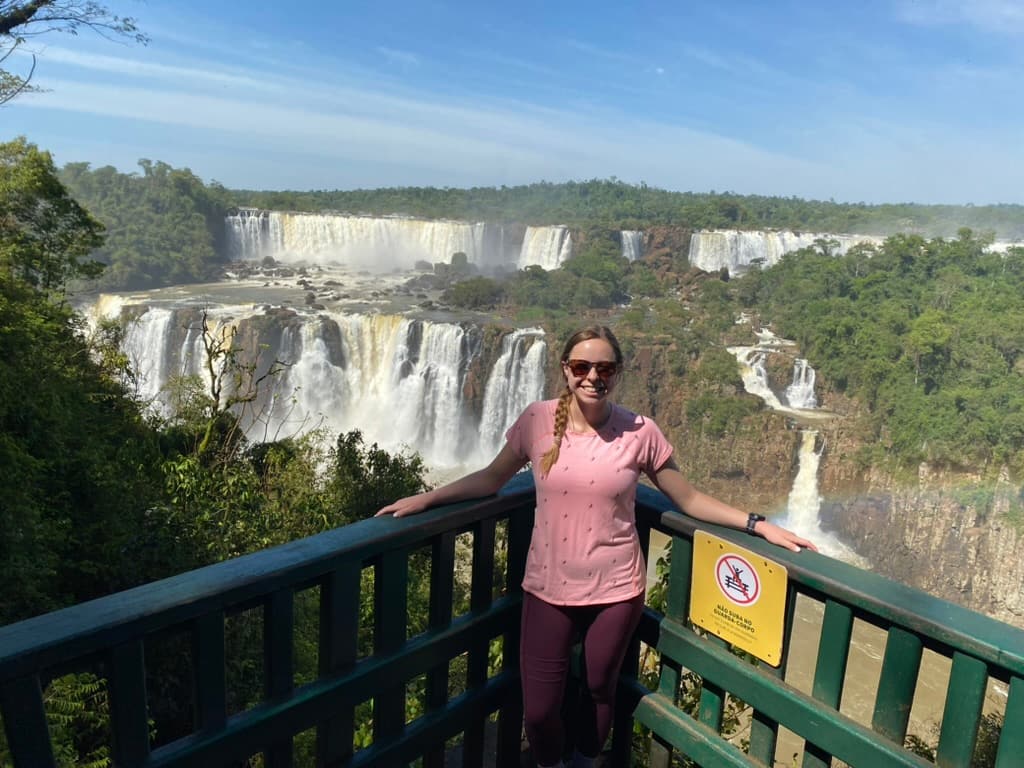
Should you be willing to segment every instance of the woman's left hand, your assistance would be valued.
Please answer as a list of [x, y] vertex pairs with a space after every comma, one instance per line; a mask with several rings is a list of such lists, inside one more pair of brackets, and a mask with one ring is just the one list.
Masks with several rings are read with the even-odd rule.
[[766, 520], [758, 522], [755, 526], [755, 534], [762, 536], [768, 542], [788, 549], [797, 552], [802, 548], [819, 551], [814, 543], [788, 530]]

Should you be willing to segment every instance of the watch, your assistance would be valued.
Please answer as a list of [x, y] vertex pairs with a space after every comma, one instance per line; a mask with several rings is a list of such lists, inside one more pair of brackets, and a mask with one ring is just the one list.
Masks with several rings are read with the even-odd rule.
[[749, 535], [755, 535], [755, 527], [757, 523], [766, 519], [764, 515], [753, 513], [749, 513], [745, 529]]

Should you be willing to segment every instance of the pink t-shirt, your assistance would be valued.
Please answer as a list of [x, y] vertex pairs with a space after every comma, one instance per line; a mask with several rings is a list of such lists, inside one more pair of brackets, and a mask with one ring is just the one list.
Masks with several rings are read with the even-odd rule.
[[561, 443], [559, 458], [546, 478], [540, 472], [541, 457], [553, 444], [554, 416], [558, 400], [531, 403], [506, 433], [508, 444], [515, 454], [532, 462], [537, 500], [534, 525], [522, 589], [550, 603], [561, 605], [585, 605], [629, 600], [644, 591], [646, 584], [645, 566], [635, 525], [635, 497], [640, 471], [652, 476], [672, 456], [673, 448], [653, 421], [614, 404], [608, 423], [595, 433], [579, 434], [567, 430]]

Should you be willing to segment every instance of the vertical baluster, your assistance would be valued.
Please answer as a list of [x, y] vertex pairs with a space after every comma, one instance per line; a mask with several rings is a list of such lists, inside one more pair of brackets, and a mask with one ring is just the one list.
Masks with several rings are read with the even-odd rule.
[[[665, 616], [683, 623], [687, 620], [690, 596], [691, 567], [677, 566], [677, 552], [684, 555], [693, 551], [687, 548], [687, 542], [678, 536], [674, 536], [671, 545], [671, 568], [668, 575], [668, 581], [665, 610]], [[682, 673], [682, 666], [680, 662], [663, 656], [661, 659], [658, 692], [676, 705]], [[651, 768], [670, 768], [672, 761], [672, 746], [668, 743], [654, 734], [649, 752]]]
[[[430, 601], [429, 612], [429, 629], [440, 630], [451, 624], [453, 610], [456, 535], [454, 531], [448, 531], [435, 538], [432, 543]], [[449, 662], [446, 660], [428, 672], [426, 684], [426, 707], [428, 712], [435, 711], [444, 707], [448, 699]], [[443, 742], [424, 755], [424, 768], [443, 768], [445, 749]]]
[[192, 635], [194, 667], [194, 680], [193, 684], [195, 713], [194, 720], [196, 730], [216, 729], [223, 727], [226, 721], [226, 683], [224, 611], [216, 611], [197, 618]]
[[[403, 551], [392, 551], [384, 554], [377, 563], [375, 582], [375, 655], [380, 656], [398, 651], [406, 641], [407, 625], [408, 555]], [[382, 690], [376, 692], [374, 700], [374, 740], [377, 745], [385, 744], [400, 734], [405, 724], [405, 679], [388, 680]]]
[[112, 762], [120, 768], [129, 768], [143, 763], [149, 755], [149, 733], [143, 645], [141, 637], [113, 648], [109, 651], [106, 661], [108, 672], [112, 737]]
[[[486, 611], [492, 603], [493, 587], [494, 551], [496, 520], [492, 518], [478, 522], [473, 529], [473, 558], [470, 608], [472, 613], [481, 613]], [[464, 732], [463, 763], [464, 768], [479, 768], [483, 760], [486, 715], [481, 713], [473, 717]], [[489, 638], [481, 637], [472, 641], [469, 652], [467, 676], [467, 689], [471, 691], [478, 690], [484, 686], [487, 680], [489, 649]]]
[[[323, 678], [335, 675], [353, 666], [357, 655], [361, 563], [348, 561], [329, 574], [320, 585], [319, 677]], [[331, 717], [317, 724], [317, 765], [329, 767], [341, 765], [351, 758], [353, 751], [354, 705], [342, 705]]]
[[994, 768], [1019, 768], [1021, 757], [1024, 753], [1024, 728], [1020, 724], [1024, 723], [1024, 678], [1012, 677], [1010, 683], [1006, 708], [1004, 714], [1004, 725], [1001, 731], [998, 749]]
[[[750, 729], [750, 743], [748, 753], [751, 758], [766, 766], [773, 765], [778, 737], [778, 723], [762, 712], [753, 710]], [[762, 667], [766, 673], [776, 678], [781, 682], [784, 678], [794, 627], [798, 594], [795, 589], [788, 589], [786, 598], [783, 641], [780, 662], [777, 667]]]
[[[848, 659], [852, 633], [853, 617], [851, 608], [830, 600], [826, 604], [823, 619], [812, 691], [813, 697], [834, 709], [838, 709], [840, 704]], [[821, 747], [807, 743], [803, 763], [804, 768], [827, 768], [831, 763], [831, 756]]]
[[15, 768], [55, 768], [56, 764], [49, 735], [39, 678], [35, 675], [12, 680], [0, 688], [0, 704], [8, 746]]
[[[523, 713], [521, 691], [517, 688], [499, 709], [498, 740], [498, 768], [515, 768], [520, 765]], [[508, 520], [507, 569], [506, 583], [508, 595], [521, 595], [521, 585], [532, 528], [532, 519], [524, 510], [512, 511]], [[517, 615], [503, 636], [503, 671], [517, 673], [519, 666], [520, 633], [519, 616]]]
[[[699, 702], [698, 721], [720, 734], [722, 726], [727, 692], [720, 686], [703, 678]], [[715, 636], [708, 636], [708, 641], [717, 645], [722, 648], [728, 648], [729, 644], [724, 640]]]
[[983, 662], [956, 651], [953, 657], [952, 666], [942, 721], [939, 743], [936, 755], [936, 763], [941, 766], [951, 766], [970, 765], [974, 750], [988, 679], [987, 665]]
[[[294, 593], [288, 588], [271, 593], [264, 606], [263, 636], [264, 647], [265, 698], [270, 699], [285, 696], [294, 689], [293, 659]], [[293, 762], [292, 741], [290, 736], [274, 744], [264, 752], [265, 764], [270, 768], [290, 768]]]
[[922, 644], [918, 637], [898, 627], [889, 629], [872, 723], [873, 730], [899, 744], [904, 742], [921, 660]]

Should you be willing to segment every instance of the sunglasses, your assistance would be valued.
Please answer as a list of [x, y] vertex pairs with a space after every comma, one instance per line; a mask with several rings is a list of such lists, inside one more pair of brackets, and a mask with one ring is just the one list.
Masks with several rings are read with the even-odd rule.
[[573, 376], [578, 377], [586, 377], [593, 368], [602, 380], [608, 380], [618, 372], [619, 368], [618, 363], [605, 361], [595, 362], [579, 359], [571, 359], [563, 362], [569, 369]]

